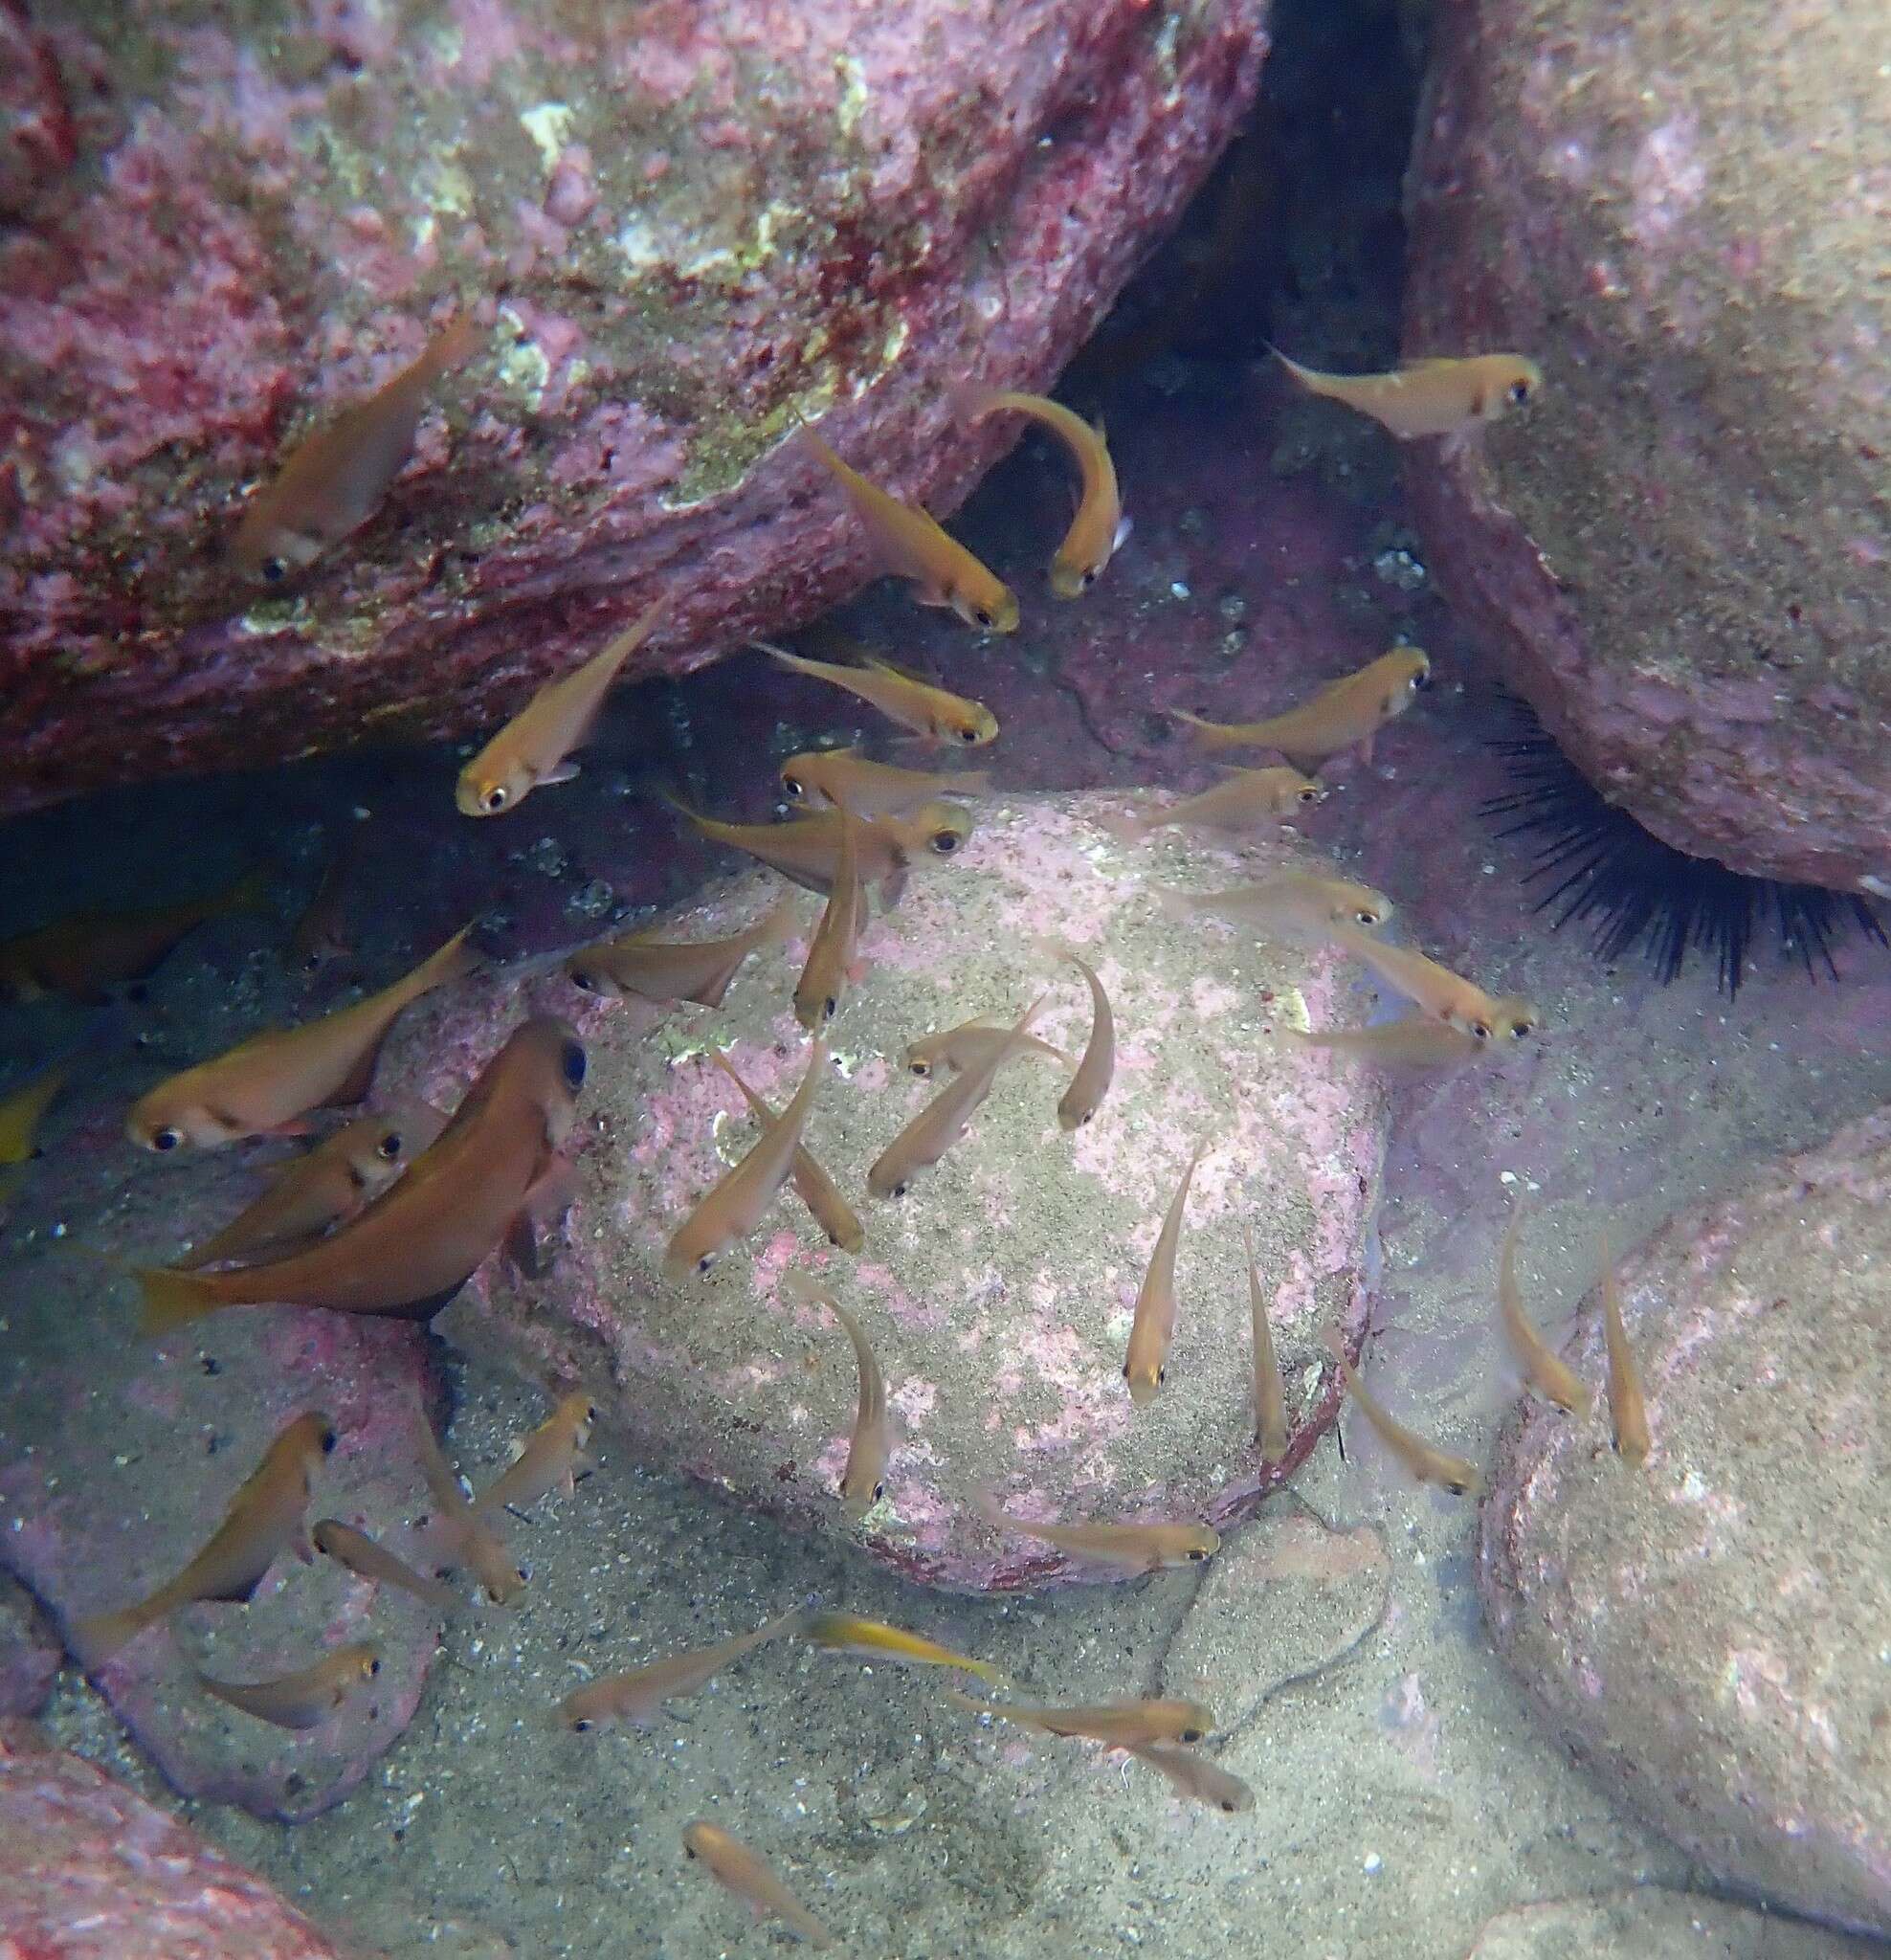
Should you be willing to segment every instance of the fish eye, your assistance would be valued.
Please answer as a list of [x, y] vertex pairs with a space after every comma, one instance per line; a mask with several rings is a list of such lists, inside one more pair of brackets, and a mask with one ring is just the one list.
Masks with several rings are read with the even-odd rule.
[[506, 808], [510, 798], [510, 792], [504, 785], [497, 783], [484, 791], [480, 798], [480, 809], [487, 813], [497, 813]]
[[1364, 926], [1372, 926], [1379, 923], [1381, 917], [1374, 909], [1361, 908], [1354, 915], [1357, 922]]
[[692, 1846], [685, 1845], [685, 1855], [688, 1860], [695, 1860], [698, 1855]]
[[325, 1426], [323, 1431], [319, 1439], [322, 1452], [324, 1456], [331, 1454], [337, 1446], [339, 1438], [337, 1433], [332, 1426]]
[[1511, 385], [1508, 390], [1508, 397], [1513, 405], [1522, 406], [1529, 401], [1531, 393], [1531, 386], [1527, 379], [1519, 379]]
[[916, 1077], [923, 1079], [930, 1075], [930, 1064], [923, 1060], [915, 1060], [909, 1063], [909, 1071]]
[[1129, 1366], [1126, 1362], [1122, 1370], [1122, 1376], [1126, 1382], [1130, 1377], [1130, 1370]]
[[1302, 804], [1310, 804], [1320, 802], [1323, 793], [1317, 789], [1309, 786], [1301, 790], [1297, 793], [1297, 800]]
[[596, 991], [594, 983], [588, 970], [583, 969], [573, 969], [568, 976], [574, 986], [588, 993]]
[[978, 739], [978, 732], [975, 728], [968, 726], [959, 729], [960, 739], [968, 746], [976, 746]]
[[714, 1265], [714, 1254], [705, 1254], [696, 1262], [696, 1270], [699, 1275], [707, 1275]]
[[831, 1021], [837, 1013], [837, 1000], [831, 996], [825, 999], [823, 1005], [823, 1018]]
[[1094, 585], [1099, 575], [1099, 567], [1089, 566], [1084, 568], [1079, 576], [1079, 585], [1086, 590]]
[[893, 1188], [892, 1194], [895, 1198], [903, 1198], [909, 1188], [908, 1184], [902, 1181]]
[[884, 1491], [883, 1482], [876, 1482], [873, 1488], [872, 1497], [874, 1502], [878, 1503], [882, 1499]]
[[989, 610], [984, 608], [973, 608], [973, 618], [979, 628], [987, 630], [991, 628], [994, 622], [994, 617]]
[[581, 1043], [574, 1039], [567, 1039], [561, 1048], [561, 1070], [566, 1083], [574, 1092], [581, 1088], [585, 1082], [587, 1070], [587, 1054]]
[[1166, 1365], [1158, 1369], [1156, 1380], [1159, 1386], [1166, 1384], [1167, 1374]]
[[387, 1161], [393, 1161], [399, 1158], [402, 1153], [404, 1146], [404, 1139], [398, 1131], [389, 1131], [382, 1135], [377, 1144], [377, 1154]]
[[1219, 1807], [1225, 1815], [1236, 1815], [1237, 1807], [1232, 1799], [1225, 1798], [1220, 1801]]
[[168, 1152], [179, 1147], [184, 1141], [182, 1132], [174, 1126], [167, 1125], [154, 1132], [149, 1139], [150, 1148], [160, 1152]]
[[1466, 1493], [1468, 1486], [1464, 1481], [1453, 1479], [1447, 1482], [1446, 1487], [1451, 1494], [1460, 1496]]
[[1207, 1552], [1203, 1548], [1197, 1547], [1190, 1547], [1187, 1550], [1187, 1556], [1190, 1562], [1201, 1563], [1207, 1558]]
[[260, 575], [265, 582], [272, 585], [279, 584], [288, 576], [289, 566], [283, 558], [274, 555], [262, 561], [258, 568]]
[[1198, 1744], [1206, 1739], [1206, 1731], [1198, 1727], [1190, 1726], [1180, 1731], [1180, 1740], [1187, 1745]]
[[793, 776], [784, 775], [782, 779], [785, 793], [791, 798], [800, 798], [805, 794], [804, 788], [799, 779]]
[[1410, 678], [1410, 684], [1413, 689], [1422, 691], [1431, 685], [1432, 678], [1429, 668], [1421, 668], [1414, 671]]
[[1527, 1020], [1518, 1020], [1511, 1023], [1510, 1033], [1512, 1039], [1521, 1039], [1526, 1037], [1533, 1030], [1533, 1024]]
[[593, 1726], [591, 1718], [580, 1717], [572, 1720], [570, 1726], [573, 1732], [582, 1734], [590, 1732]]
[[366, 1663], [365, 1672], [368, 1678], [376, 1677], [381, 1673], [382, 1663], [378, 1657], [371, 1657]]
[[956, 833], [951, 831], [942, 831], [935, 834], [931, 840], [931, 847], [937, 855], [948, 856], [954, 854], [960, 847], [962, 840]]
[[1493, 1030], [1487, 1022], [1475, 1021], [1470, 1024], [1469, 1031], [1477, 1041], [1482, 1043], [1490, 1040]]

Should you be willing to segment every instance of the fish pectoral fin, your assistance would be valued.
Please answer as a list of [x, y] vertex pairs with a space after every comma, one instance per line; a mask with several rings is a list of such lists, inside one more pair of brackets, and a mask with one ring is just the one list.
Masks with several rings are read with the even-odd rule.
[[581, 773], [580, 766], [567, 758], [536, 776], [535, 787], [556, 786], [576, 779]]
[[508, 1227], [502, 1242], [506, 1257], [523, 1277], [531, 1280], [543, 1279], [553, 1262], [543, 1241], [539, 1223], [528, 1209], [521, 1209]]

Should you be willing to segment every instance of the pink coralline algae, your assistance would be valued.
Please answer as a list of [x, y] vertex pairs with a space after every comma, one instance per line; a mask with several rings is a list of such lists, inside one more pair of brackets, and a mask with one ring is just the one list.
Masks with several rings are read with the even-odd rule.
[[[1882, 734], [1891, 711], [1891, 591], [1884, 458], [1891, 454], [1891, 170], [1864, 134], [1880, 128], [1891, 13], [1830, 9], [1822, 0], [1737, 0], [1716, 9], [1710, 33], [1689, 9], [1619, 7], [1606, 0], [1470, 0], [1439, 11], [1412, 176], [1408, 356], [1512, 347], [1540, 359], [1546, 378], [1537, 402], [1457, 455], [1415, 445], [1406, 477], [1435, 572], [1461, 612], [1502, 653], [1506, 676], [1592, 783], [1666, 842], [1746, 872], [1881, 895], [1891, 891], [1891, 769]], [[1742, 77], [1766, 75], [1767, 114], [1754, 115]]]
[[[1823, 1148], [1771, 1167], [1732, 1197], [1676, 1217], [1622, 1266], [1623, 1314], [1647, 1384], [1654, 1454], [1638, 1471], [1611, 1455], [1604, 1415], [1580, 1427], [1543, 1406], [1527, 1406], [1501, 1438], [1481, 1528], [1479, 1578], [1494, 1639], [1553, 1727], [1584, 1763], [1725, 1884], [1837, 1926], [1891, 1933], [1891, 1726], [1883, 1686], [1885, 1628], [1891, 1625], [1891, 1517], [1882, 1499], [1891, 1360], [1891, 1110], [1841, 1131]], [[1600, 1329], [1592, 1304], [1567, 1354], [1592, 1383], [1604, 1380]]]
[[[503, 0], [396, 11], [271, 0], [241, 32], [153, 0], [129, 9], [72, 9], [35, 34], [16, 0], [1, 8], [0, 196], [16, 222], [0, 241], [0, 490], [9, 539], [0, 590], [0, 813], [104, 784], [216, 766], [254, 766], [368, 738], [456, 734], [498, 720], [662, 590], [673, 605], [642, 672], [676, 672], [814, 613], [869, 574], [864, 540], [836, 491], [788, 441], [802, 419], [889, 489], [949, 512], [1018, 430], [956, 426], [950, 383], [1048, 386], [1200, 180], [1254, 93], [1266, 45], [1263, 0], [1035, 0], [865, 9], [837, 0], [737, 0], [548, 11]], [[410, 469], [371, 523], [288, 590], [246, 590], [219, 555], [244, 497], [306, 433], [397, 369], [451, 307], [471, 306], [487, 333], [480, 355], [437, 391]]]
[[334, 1960], [338, 1950], [260, 1880], [91, 1763], [50, 1747], [31, 1724], [0, 1721], [0, 1954], [12, 1960]]
[[[866, 972], [832, 1025], [834, 1074], [822, 1083], [806, 1142], [865, 1220], [866, 1247], [857, 1262], [833, 1251], [790, 1194], [706, 1277], [670, 1284], [657, 1270], [668, 1236], [755, 1135], [752, 1121], [706, 1051], [723, 1046], [756, 1091], [780, 1108], [806, 1070], [806, 1043], [787, 1006], [817, 901], [805, 901], [799, 939], [751, 960], [718, 1011], [590, 1001], [557, 973], [424, 1003], [396, 1035], [390, 1075], [448, 1100], [519, 1013], [551, 1009], [576, 1018], [590, 1050], [580, 1190], [553, 1266], [534, 1281], [496, 1259], [436, 1323], [442, 1335], [560, 1389], [582, 1383], [634, 1451], [795, 1526], [857, 1540], [875, 1560], [936, 1586], [982, 1592], [1111, 1574], [993, 1526], [977, 1508], [987, 1491], [1026, 1522], [1238, 1521], [1292, 1474], [1333, 1417], [1338, 1392], [1319, 1335], [1333, 1324], [1357, 1345], [1373, 1279], [1386, 1103], [1369, 1077], [1279, 1040], [1279, 1026], [1346, 1018], [1345, 982], [1328, 955], [1169, 922], [1146, 888], [1153, 880], [1209, 888], [1276, 870], [1328, 867], [1301, 840], [1256, 842], [1241, 860], [1170, 837], [1126, 849], [1097, 822], [1120, 797], [987, 802], [961, 858], [918, 864], [900, 908], [875, 919], [861, 945]], [[1064, 1071], [1037, 1059], [1010, 1066], [964, 1138], [900, 1200], [868, 1198], [866, 1169], [937, 1086], [903, 1070], [907, 1042], [984, 1012], [1012, 1017], [1047, 991], [1041, 1032], [1074, 1053], [1088, 1040], [1092, 1007], [1082, 981], [1033, 947], [1044, 933], [1067, 936], [1098, 966], [1118, 1020], [1121, 1060], [1112, 1091], [1090, 1125], [1066, 1135], [1056, 1121]], [[896, 1430], [885, 1497], [856, 1529], [834, 1496], [857, 1396], [854, 1355], [839, 1329], [787, 1297], [778, 1281], [790, 1262], [833, 1284], [864, 1324], [885, 1377]], [[1207, 1141], [1180, 1240], [1179, 1324], [1163, 1392], [1137, 1411], [1122, 1379], [1132, 1309], [1163, 1214], [1195, 1142]], [[1254, 1442], [1242, 1219], [1252, 1223], [1293, 1426], [1286, 1461], [1265, 1465]], [[775, 880], [753, 874], [664, 923], [668, 936], [708, 938], [734, 930], [774, 900]], [[1224, 982], [1205, 1014], [1193, 985], [1205, 973]]]

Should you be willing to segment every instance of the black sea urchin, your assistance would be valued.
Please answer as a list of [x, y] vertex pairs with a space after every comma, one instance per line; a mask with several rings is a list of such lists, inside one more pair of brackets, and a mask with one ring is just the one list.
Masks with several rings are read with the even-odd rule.
[[1709, 859], [1692, 857], [1657, 838], [1625, 811], [1612, 804], [1581, 774], [1522, 702], [1514, 702], [1521, 732], [1491, 744], [1512, 768], [1518, 788], [1482, 805], [1484, 815], [1510, 818], [1497, 835], [1531, 838], [1536, 849], [1524, 881], [1556, 880], [1536, 902], [1538, 912], [1555, 908], [1552, 926], [1587, 922], [1597, 957], [1613, 962], [1639, 945], [1664, 985], [1677, 978], [1693, 953], [1711, 954], [1718, 963], [1720, 990], [1736, 997], [1751, 949], [1770, 936], [1815, 979], [1819, 966], [1836, 979], [1831, 947], [1855, 928], [1886, 946], [1884, 923], [1866, 897], [1744, 875]]

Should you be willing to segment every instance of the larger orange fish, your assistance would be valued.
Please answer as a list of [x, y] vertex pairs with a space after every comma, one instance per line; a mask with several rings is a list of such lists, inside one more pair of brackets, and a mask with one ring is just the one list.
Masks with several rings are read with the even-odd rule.
[[1541, 1016], [1533, 1004], [1518, 994], [1494, 995], [1413, 949], [1390, 945], [1354, 927], [1339, 924], [1328, 927], [1329, 939], [1386, 983], [1429, 1013], [1482, 1042], [1522, 1040], [1533, 1032]]
[[1556, 1408], [1585, 1420], [1592, 1408], [1592, 1394], [1571, 1369], [1552, 1350], [1524, 1309], [1516, 1271], [1516, 1243], [1524, 1210], [1519, 1202], [1514, 1205], [1501, 1246], [1497, 1290], [1501, 1315], [1508, 1342], [1528, 1387]]
[[842, 1327], [855, 1350], [858, 1382], [857, 1410], [839, 1490], [847, 1516], [857, 1521], [864, 1517], [883, 1497], [885, 1473], [891, 1451], [892, 1434], [884, 1377], [861, 1323], [830, 1291], [819, 1287], [797, 1270], [790, 1269], [783, 1275], [782, 1289], [792, 1300], [825, 1308]]
[[0, 991], [21, 1002], [54, 993], [80, 1003], [97, 1004], [106, 999], [110, 989], [146, 979], [179, 942], [200, 925], [226, 913], [268, 909], [267, 875], [259, 868], [251, 870], [224, 890], [184, 904], [114, 912], [91, 910], [74, 914], [18, 937], [0, 943]]
[[1097, 970], [1067, 944], [1051, 938], [1039, 941], [1039, 948], [1050, 956], [1076, 966], [1087, 983], [1093, 1007], [1092, 1029], [1080, 1062], [1059, 1103], [1057, 1114], [1060, 1127], [1069, 1132], [1091, 1122], [1112, 1084], [1116, 1053], [1113, 1010]]
[[1052, 1736], [1094, 1740], [1111, 1748], [1125, 1749], [1154, 1743], [1200, 1744], [1214, 1726], [1212, 1710], [1198, 1702], [1173, 1699], [1116, 1701], [1094, 1705], [1052, 1706], [980, 1702], [948, 1687], [945, 1697], [957, 1707]]
[[1613, 1449], [1624, 1461], [1636, 1468], [1645, 1463], [1652, 1450], [1652, 1436], [1647, 1414], [1645, 1394], [1622, 1316], [1619, 1289], [1606, 1234], [1601, 1244], [1599, 1289], [1603, 1312], [1608, 1370], [1608, 1396]]
[[881, 660], [868, 659], [855, 667], [807, 658], [765, 642], [756, 643], [779, 663], [797, 674], [826, 681], [862, 698], [892, 721], [927, 744], [977, 746], [991, 743], [1000, 731], [996, 718], [988, 707], [927, 683]]
[[1152, 1401], [1166, 1381], [1167, 1362], [1174, 1334], [1177, 1316], [1175, 1271], [1179, 1240], [1192, 1176], [1207, 1147], [1205, 1143], [1196, 1147], [1163, 1223], [1136, 1303], [1123, 1374], [1134, 1404], [1140, 1408]]
[[1228, 768], [1222, 781], [1206, 791], [1146, 813], [1139, 811], [1123, 815], [1105, 813], [1099, 819], [1102, 827], [1123, 844], [1137, 844], [1161, 828], [1179, 827], [1240, 835], [1257, 831], [1271, 832], [1273, 827], [1324, 802], [1326, 791], [1293, 768], [1269, 767], [1256, 769]]
[[940, 772], [913, 770], [867, 760], [854, 747], [801, 752], [782, 764], [779, 776], [788, 800], [811, 810], [844, 807], [861, 818], [907, 814], [925, 803], [946, 796], [980, 797], [990, 793], [992, 780], [985, 771]]
[[72, 1629], [75, 1647], [89, 1667], [96, 1666], [138, 1635], [193, 1600], [249, 1602], [280, 1551], [302, 1541], [304, 1517], [312, 1496], [316, 1470], [338, 1439], [327, 1416], [307, 1412], [295, 1417], [273, 1440], [258, 1466], [241, 1485], [212, 1537], [177, 1576], [136, 1604], [78, 1621]]
[[919, 604], [951, 610], [967, 623], [983, 631], [1009, 634], [1016, 629], [1020, 612], [1015, 595], [969, 551], [956, 542], [923, 510], [895, 498], [848, 466], [812, 432], [803, 428], [800, 440], [840, 484], [868, 537], [883, 571], [915, 584]]
[[1457, 437], [1527, 404], [1540, 390], [1543, 378], [1539, 364], [1522, 355], [1502, 352], [1467, 357], [1416, 358], [1389, 372], [1347, 375], [1313, 370], [1295, 362], [1276, 348], [1276, 356], [1298, 384], [1311, 394], [1335, 400], [1375, 420], [1402, 441], [1434, 436]]
[[642, 1727], [662, 1712], [665, 1703], [697, 1693], [732, 1661], [768, 1642], [797, 1630], [804, 1616], [796, 1607], [747, 1634], [710, 1646], [692, 1650], [590, 1682], [564, 1698], [558, 1706], [562, 1721], [575, 1733], [590, 1733], [627, 1721]]
[[585, 949], [567, 960], [566, 970], [575, 986], [588, 992], [611, 997], [631, 993], [656, 1002], [686, 1000], [710, 1008], [719, 1007], [739, 971], [751, 954], [782, 942], [794, 928], [794, 902], [786, 896], [756, 923], [732, 937], [701, 943], [672, 943], [656, 940], [644, 930]]
[[337, 1649], [313, 1664], [291, 1675], [262, 1682], [243, 1683], [215, 1680], [199, 1672], [196, 1678], [203, 1688], [217, 1699], [273, 1726], [298, 1731], [316, 1727], [341, 1708], [354, 1693], [380, 1674], [382, 1664], [377, 1649], [369, 1642], [354, 1642]]
[[463, 313], [442, 329], [417, 358], [367, 399], [345, 410], [294, 449], [274, 479], [250, 500], [231, 543], [230, 559], [244, 575], [274, 586], [306, 567], [368, 521], [408, 461], [427, 397], [437, 381], [476, 352], [485, 334]]
[[309, 1249], [267, 1264], [215, 1273], [141, 1270], [146, 1331], [163, 1333], [225, 1306], [279, 1303], [420, 1320], [431, 1319], [529, 1210], [538, 1183], [558, 1165], [557, 1152], [572, 1128], [586, 1066], [586, 1050], [567, 1023], [541, 1016], [517, 1029], [477, 1080], [435, 1144], [360, 1215]]
[[[782, 823], [744, 825], [704, 817], [677, 803], [676, 808], [705, 837], [752, 855], [800, 885], [825, 896], [831, 891], [838, 867], [842, 832], [840, 810], [818, 811]], [[891, 904], [911, 864], [924, 856], [950, 857], [960, 851], [975, 826], [971, 813], [955, 804], [927, 803], [908, 817], [891, 815], [860, 821], [857, 845], [860, 882], [880, 885], [882, 903]]]
[[745, 1903], [759, 1918], [775, 1918], [814, 1948], [828, 1948], [834, 1944], [831, 1932], [809, 1911], [762, 1859], [745, 1844], [707, 1819], [697, 1819], [684, 1826], [682, 1837], [686, 1858], [701, 1863], [714, 1880]]
[[1327, 685], [1299, 706], [1263, 721], [1237, 724], [1213, 723], [1185, 711], [1175, 711], [1175, 718], [1190, 725], [1202, 745], [1211, 748], [1253, 746], [1272, 749], [1287, 757], [1296, 768], [1310, 772], [1330, 756], [1358, 745], [1368, 763], [1376, 732], [1407, 710], [1430, 679], [1430, 657], [1417, 647], [1396, 647], [1365, 667]]
[[[857, 1254], [865, 1243], [865, 1228], [829, 1173], [803, 1145], [796, 1147], [790, 1177], [798, 1196], [832, 1245], [850, 1254]], [[777, 1112], [747, 1084], [724, 1053], [712, 1047], [708, 1052], [716, 1065], [730, 1079], [759, 1121], [766, 1126], [779, 1120]]]
[[1415, 1481], [1436, 1484], [1456, 1496], [1477, 1496], [1482, 1491], [1482, 1475], [1473, 1462], [1441, 1450], [1401, 1423], [1367, 1391], [1337, 1332], [1329, 1327], [1323, 1335], [1324, 1344], [1335, 1359], [1346, 1390], [1381, 1440]]
[[471, 971], [478, 958], [466, 945], [469, 928], [463, 929], [399, 982], [361, 1001], [295, 1029], [264, 1031], [212, 1059], [169, 1078], [138, 1100], [126, 1118], [126, 1134], [134, 1144], [166, 1153], [187, 1144], [207, 1148], [281, 1128], [317, 1107], [361, 1102], [368, 1093], [382, 1043], [398, 1014], [427, 992]]
[[663, 614], [666, 602], [658, 599], [638, 619], [574, 672], [542, 686], [523, 709], [501, 729], [460, 771], [456, 790], [456, 808], [467, 816], [491, 817], [517, 808], [535, 788], [569, 781], [579, 772], [567, 757], [590, 739], [608, 694], [629, 657], [644, 644]]
[[1008, 1512], [988, 1493], [980, 1493], [974, 1503], [984, 1517], [999, 1528], [1053, 1546], [1075, 1558], [1111, 1567], [1129, 1574], [1149, 1573], [1205, 1562], [1220, 1548], [1220, 1535], [1212, 1528], [1196, 1524], [1135, 1523], [1111, 1522], [1071, 1525], [1024, 1521]]

